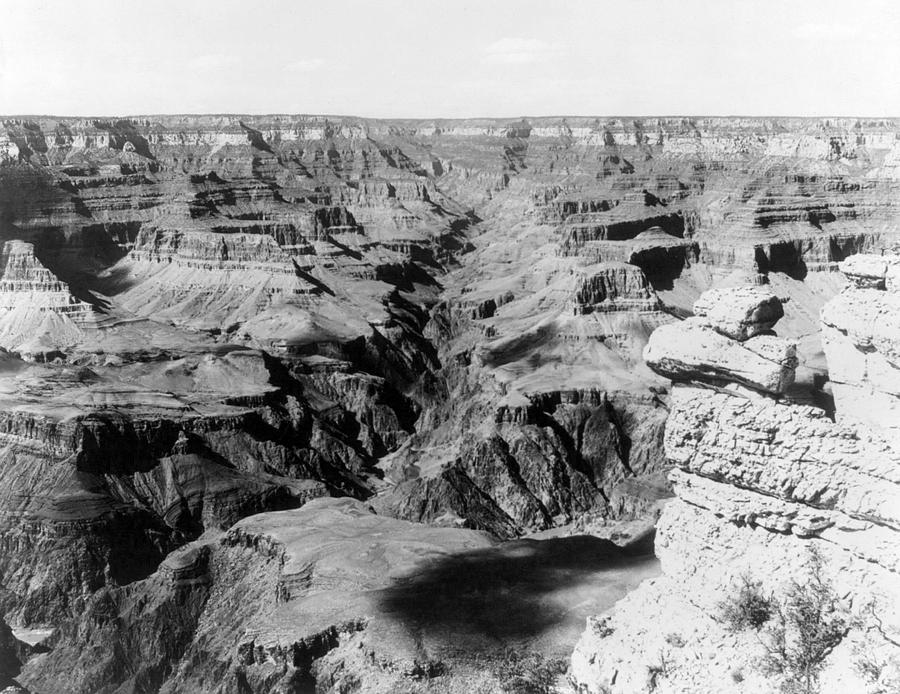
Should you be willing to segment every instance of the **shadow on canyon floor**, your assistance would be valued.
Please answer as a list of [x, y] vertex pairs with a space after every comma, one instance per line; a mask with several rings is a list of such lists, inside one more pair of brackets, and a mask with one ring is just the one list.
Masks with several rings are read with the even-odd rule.
[[583, 628], [585, 616], [607, 609], [645, 578], [658, 574], [658, 564], [652, 553], [652, 539], [633, 551], [626, 551], [607, 541], [588, 535], [552, 539], [511, 541], [496, 547], [447, 556], [401, 579], [384, 591], [381, 600], [382, 608], [411, 630], [467, 651], [467, 644], [491, 642], [498, 644], [571, 641], [569, 649]]

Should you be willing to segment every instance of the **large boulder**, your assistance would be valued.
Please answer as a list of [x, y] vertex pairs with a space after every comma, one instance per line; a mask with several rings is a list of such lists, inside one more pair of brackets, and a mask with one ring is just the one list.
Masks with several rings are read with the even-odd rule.
[[661, 375], [674, 381], [698, 381], [716, 384], [734, 382], [773, 395], [782, 395], [793, 382], [797, 361], [795, 344], [785, 339], [767, 335], [759, 335], [741, 343], [715, 331], [701, 318], [692, 318], [681, 322], [661, 326], [653, 332], [642, 355], [649, 367]]
[[897, 265], [896, 260], [893, 256], [889, 256], [870, 254], [857, 254], [849, 257], [839, 263], [839, 270], [859, 289], [885, 289], [886, 276], [892, 267]]
[[784, 314], [781, 300], [768, 287], [758, 286], [745, 286], [741, 287], [713, 289], [704, 292], [693, 305], [695, 316], [704, 318], [706, 323], [719, 332], [736, 340], [742, 341], [764, 332], [769, 331]]
[[822, 309], [822, 343], [828, 362], [838, 419], [862, 421], [884, 428], [900, 429], [900, 294], [872, 289], [850, 289], [831, 300]]

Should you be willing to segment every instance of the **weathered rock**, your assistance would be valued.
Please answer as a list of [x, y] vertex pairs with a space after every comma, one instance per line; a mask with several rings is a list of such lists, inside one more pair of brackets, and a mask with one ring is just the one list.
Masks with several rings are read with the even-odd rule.
[[706, 323], [722, 334], [739, 341], [744, 341], [751, 337], [770, 330], [783, 317], [784, 313], [781, 300], [769, 289], [763, 286], [747, 286], [734, 288], [712, 289], [704, 292], [693, 305], [695, 315], [703, 317]]
[[0, 618], [0, 687], [0, 691], [6, 691], [8, 687], [11, 694], [17, 694], [17, 689], [13, 678], [19, 674], [23, 659], [23, 644], [16, 639], [7, 623]]
[[888, 291], [896, 293], [900, 291], [900, 258], [894, 254], [893, 261], [888, 266], [885, 276], [885, 287]]
[[828, 362], [837, 415], [841, 420], [858, 421], [900, 431], [900, 294], [872, 289], [848, 289], [825, 305], [822, 310], [822, 343]]
[[[753, 399], [691, 386], [678, 386], [673, 389], [666, 429], [665, 448], [667, 457], [678, 468], [694, 475], [817, 509], [821, 519], [837, 512], [860, 521], [861, 526], [886, 525], [900, 529], [900, 512], [895, 502], [900, 494], [900, 480], [896, 473], [900, 463], [900, 451], [893, 449], [891, 440], [862, 428], [837, 426], [818, 408], [779, 404], [764, 398]], [[868, 560], [892, 562], [888, 557], [871, 556]]]
[[20, 680], [35, 690], [87, 694], [102, 685], [128, 687], [133, 681], [154, 692], [266, 692], [293, 689], [338, 692], [361, 686], [375, 694], [446, 686], [451, 676], [456, 686], [476, 686], [494, 692], [503, 687], [499, 667], [512, 645], [526, 650], [539, 644], [550, 660], [566, 650], [588, 609], [608, 605], [643, 575], [654, 575], [656, 563], [627, 555], [610, 542], [589, 537], [527, 540], [501, 544], [481, 532], [451, 528], [434, 528], [374, 514], [365, 504], [349, 499], [321, 499], [294, 511], [261, 514], [242, 520], [220, 539], [196, 543], [170, 555], [153, 576], [131, 587], [105, 589], [89, 602], [82, 617], [64, 625], [53, 651], [26, 664]]
[[[0, 473], [0, 603], [17, 628], [91, 613], [81, 624], [86, 653], [114, 654], [84, 679], [84, 687], [153, 690], [160, 674], [145, 664], [184, 650], [206, 599], [202, 552], [183, 562], [163, 555], [204, 532], [213, 535], [247, 514], [298, 504], [324, 491], [362, 497], [398, 516], [454, 529], [465, 523], [504, 537], [578, 522], [586, 513], [604, 522], [656, 511], [657, 486], [643, 482], [671, 466], [661, 451], [667, 385], [647, 368], [640, 355], [653, 329], [687, 314], [700, 293], [739, 277], [773, 286], [786, 304], [785, 334], [803, 337], [797, 352], [804, 366], [792, 400], [821, 369], [814, 314], [841, 282], [833, 266], [853, 253], [888, 247], [897, 234], [896, 121], [848, 119], [532, 119], [520, 121], [380, 121], [357, 118], [217, 115], [107, 119], [9, 118], [0, 123], [0, 232], [34, 249], [14, 254], [8, 308], [50, 297], [55, 309], [11, 326], [20, 334], [66, 336], [52, 345], [38, 340], [19, 355], [52, 362], [38, 371], [8, 353], [0, 362], [3, 467]], [[317, 680], [352, 689], [352, 672], [374, 673], [365, 648], [323, 659]], [[295, 654], [253, 647], [250, 689], [270, 691]], [[175, 601], [129, 598], [164, 591], [150, 574], [157, 565], [197, 591], [176, 592]], [[298, 642], [299, 659], [347, 634], [340, 623]], [[781, 342], [752, 337], [755, 358], [782, 360]], [[122, 643], [139, 652], [125, 677], [113, 657]], [[64, 307], [90, 300], [95, 321], [77, 322]], [[774, 527], [809, 527], [805, 512], [794, 524], [779, 510]], [[221, 626], [243, 617], [224, 608], [208, 621]], [[739, 519], [742, 500], [735, 495], [721, 513]], [[752, 497], [746, 518], [763, 518], [762, 500]], [[223, 680], [219, 660], [198, 688]], [[697, 483], [690, 488], [699, 503], [715, 493]], [[244, 606], [238, 589], [223, 604]], [[94, 642], [98, 622], [110, 630]]]
[[[759, 586], [762, 595], [781, 602], [783, 612], [799, 609], [787, 598], [798, 585], [817, 584], [821, 595], [833, 590], [835, 614], [845, 621], [834, 643], [821, 652], [803, 651], [814, 669], [805, 671], [806, 683], [823, 692], [888, 690], [900, 683], [900, 649], [894, 636], [899, 630], [900, 518], [896, 499], [900, 498], [900, 440], [890, 426], [880, 427], [879, 400], [873, 399], [867, 408], [842, 396], [839, 381], [834, 382], [839, 423], [835, 423], [819, 408], [793, 404], [741, 388], [676, 383], [669, 397], [670, 415], [666, 423], [665, 452], [675, 468], [670, 475], [676, 498], [667, 504], [658, 522], [655, 552], [662, 562], [663, 576], [640, 586], [608, 614], [590, 621], [573, 655], [570, 676], [580, 690], [592, 694], [657, 690], [703, 692], [783, 692], [802, 672], [769, 669], [779, 622], [769, 614], [756, 629], [728, 626], [721, 604], [737, 599], [743, 580]], [[873, 388], [867, 379], [890, 365], [894, 345], [891, 294], [875, 289], [849, 288], [822, 310], [828, 363], [835, 378]], [[788, 631], [789, 642], [810, 645], [813, 634]], [[672, 329], [666, 325], [651, 336], [650, 345]], [[708, 380], [703, 370], [687, 375], [696, 381]], [[801, 629], [820, 628], [806, 619]], [[778, 339], [762, 335], [745, 342]]]
[[838, 266], [841, 272], [845, 274], [854, 284], [858, 289], [885, 289], [885, 280], [888, 270], [894, 263], [890, 256], [867, 254], [855, 254], [840, 262]]
[[581, 280], [576, 290], [574, 301], [576, 313], [585, 314], [596, 312], [620, 310], [637, 310], [654, 311], [660, 309], [661, 303], [640, 268], [627, 263], [607, 262], [592, 268], [592, 273]]
[[608, 393], [592, 390], [573, 390], [537, 394], [514, 401], [510, 397], [492, 423], [477, 421], [479, 409], [467, 413], [464, 400], [454, 404], [472, 419], [469, 438], [455, 445], [448, 453], [430, 450], [397, 456], [385, 473], [391, 485], [372, 502], [377, 509], [410, 520], [482, 529], [504, 538], [572, 521], [591, 511], [625, 517], [629, 516], [622, 503], [610, 509], [606, 501], [623, 480], [657, 471], [666, 410], [657, 398], [623, 393]]
[[81, 326], [92, 318], [92, 307], [71, 294], [68, 286], [40, 263], [35, 256], [33, 244], [17, 241], [7, 241], [0, 255], [0, 265], [3, 269], [0, 278], [0, 346], [17, 354], [30, 361], [45, 361], [62, 355], [83, 340], [84, 336]]
[[645, 360], [652, 369], [661, 375], [676, 381], [697, 380], [720, 384], [731, 381], [771, 394], [782, 394], [792, 384], [797, 363], [795, 345], [788, 340], [767, 335], [755, 337], [740, 343], [715, 331], [699, 317], [660, 327], [651, 335], [643, 354]]

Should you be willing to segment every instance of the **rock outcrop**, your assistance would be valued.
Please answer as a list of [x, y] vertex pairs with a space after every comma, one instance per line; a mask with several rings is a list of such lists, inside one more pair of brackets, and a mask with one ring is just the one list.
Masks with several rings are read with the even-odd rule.
[[648, 365], [662, 375], [676, 381], [707, 380], [724, 384], [730, 380], [752, 388], [774, 394], [783, 394], [794, 380], [794, 371], [797, 364], [795, 344], [770, 336], [756, 336], [741, 343], [709, 327], [703, 319], [692, 318], [681, 322], [662, 326], [653, 333], [643, 354]]
[[585, 314], [595, 312], [622, 310], [657, 311], [661, 308], [661, 303], [640, 267], [627, 263], [615, 262], [599, 263], [596, 268], [585, 268], [591, 272], [582, 279], [577, 287], [574, 300], [574, 312]]
[[721, 384], [731, 381], [775, 395], [783, 394], [794, 381], [794, 373], [797, 366], [796, 347], [791, 341], [760, 333], [768, 330], [784, 315], [780, 300], [770, 291], [756, 286], [709, 290], [699, 297], [694, 304], [695, 317], [680, 322], [662, 326], [651, 335], [643, 354], [645, 362], [658, 373], [675, 381], [701, 380]]
[[[822, 313], [822, 344], [830, 366], [829, 373], [839, 420], [860, 423], [900, 432], [900, 286], [894, 286], [889, 275], [885, 284], [885, 276], [898, 262], [894, 257], [873, 267], [870, 260], [866, 261], [866, 275], [856, 274], [853, 278], [863, 277], [863, 281], [856, 283], [857, 288], [847, 289], [826, 305]], [[861, 273], [862, 262], [851, 265], [853, 272]]]
[[[840, 396], [839, 381], [835, 382], [837, 424], [823, 410], [777, 399], [774, 391], [749, 382], [738, 368], [730, 379], [748, 387], [722, 386], [730, 367], [714, 372], [694, 370], [671, 393], [665, 439], [665, 453], [675, 468], [670, 476], [676, 495], [663, 511], [657, 528], [656, 553], [662, 562], [663, 576], [645, 583], [607, 614], [591, 620], [573, 655], [570, 673], [580, 692], [778, 692], [801, 680], [815, 691], [886, 691], [900, 683], [898, 589], [900, 518], [897, 514], [900, 452], [896, 431], [882, 425], [878, 403], [860, 412], [860, 402]], [[876, 299], [890, 294], [876, 289], [850, 287], [826, 305], [822, 312], [823, 326], [836, 334], [826, 339], [828, 361], [838, 379], [851, 368], [865, 374], [867, 358], [884, 359], [891, 339], [881, 331], [893, 313]], [[730, 622], [724, 606], [736, 604], [753, 589], [764, 605], [783, 604], [777, 613], [767, 606], [753, 627]], [[668, 358], [682, 362], [685, 346], [652, 336], [647, 363], [669, 376]], [[831, 600], [825, 613], [811, 613], [795, 623], [798, 596], [806, 580], [816, 587], [812, 599]], [[788, 623], [788, 648], [804, 649], [805, 659], [791, 659], [778, 645], [778, 629]], [[868, 258], [848, 261], [856, 276], [877, 277]], [[825, 622], [841, 625], [826, 642], [812, 642], [825, 631]], [[792, 670], [802, 660], [804, 672]]]
[[[260, 514], [240, 521], [219, 539], [200, 540], [171, 554], [152, 576], [128, 587], [103, 589], [86, 604], [83, 616], [62, 627], [53, 650], [28, 661], [18, 679], [33, 691], [95, 692], [103, 686], [170, 692], [364, 691], [373, 693], [438, 691], [446, 687], [470, 687], [477, 691], [501, 691], [508, 683], [506, 644], [518, 644], [524, 649], [540, 644], [548, 660], [557, 659], [590, 607], [609, 604], [643, 576], [655, 573], [654, 562], [628, 556], [610, 542], [589, 537], [518, 541], [501, 545], [481, 531], [429, 527], [376, 514], [363, 503], [349, 499], [318, 499], [297, 510]], [[570, 609], [576, 595], [580, 606]]]
[[856, 254], [839, 263], [840, 270], [856, 287], [864, 289], [877, 289], [882, 290], [886, 289], [886, 280], [889, 272], [897, 263], [896, 257], [891, 255]]
[[0, 254], [0, 265], [3, 269], [0, 278], [0, 346], [30, 361], [44, 361], [61, 356], [80, 342], [84, 338], [81, 326], [92, 319], [92, 305], [74, 298], [66, 283], [62, 282], [35, 257], [33, 244], [17, 241], [6, 241]]
[[[393, 121], [327, 117], [210, 115], [119, 118], [4, 118], [0, 124], [0, 267], [0, 401], [0, 611], [16, 630], [131, 618], [139, 593], [155, 606], [141, 663], [182, 648], [205, 596], [184, 592], [184, 615], [156, 595], [163, 573], [202, 586], [204, 552], [171, 555], [179, 548], [220, 533], [250, 514], [297, 507], [324, 494], [356, 497], [386, 515], [458, 532], [477, 530], [505, 540], [536, 532], [569, 534], [588, 528], [619, 538], [652, 523], [670, 489], [662, 438], [669, 409], [697, 379], [726, 396], [779, 397], [779, 404], [893, 398], [889, 323], [873, 319], [872, 341], [843, 324], [827, 347], [864, 353], [868, 371], [826, 375], [817, 314], [846, 284], [836, 266], [860, 251], [876, 257], [898, 241], [897, 121], [868, 119], [618, 118]], [[885, 302], [898, 283], [896, 265], [874, 259], [850, 274]], [[112, 663], [90, 675], [92, 688], [124, 682]], [[675, 391], [643, 358], [649, 340], [651, 362], [679, 384]], [[817, 505], [813, 494], [799, 488], [788, 503]], [[781, 306], [770, 294], [786, 300], [777, 338], [768, 334]], [[670, 330], [678, 355], [651, 333]], [[177, 643], [153, 635], [168, 624]], [[798, 529], [817, 524], [798, 512]]]
[[698, 298], [693, 307], [695, 315], [701, 317], [718, 332], [739, 341], [743, 341], [769, 330], [784, 316], [783, 304], [769, 288], [757, 286], [746, 286], [733, 288], [711, 289]]

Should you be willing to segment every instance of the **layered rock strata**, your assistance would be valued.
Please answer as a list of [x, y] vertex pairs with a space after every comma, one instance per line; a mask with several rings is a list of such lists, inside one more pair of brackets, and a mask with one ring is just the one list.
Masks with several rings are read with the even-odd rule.
[[900, 265], [896, 256], [886, 257], [852, 257], [844, 268], [857, 287], [846, 290], [824, 307], [822, 314], [822, 343], [830, 366], [829, 373], [839, 419], [900, 432], [900, 284], [895, 280], [896, 270]]
[[[518, 541], [501, 545], [481, 531], [435, 528], [377, 515], [363, 503], [350, 499], [317, 499], [296, 510], [261, 514], [242, 520], [221, 537], [200, 540], [171, 554], [153, 575], [130, 586], [103, 588], [87, 603], [82, 617], [63, 625], [52, 651], [28, 661], [17, 679], [35, 692], [65, 691], [87, 694], [105, 687], [166, 692], [370, 692], [374, 694], [455, 690], [502, 691], [527, 674], [506, 662], [511, 645], [527, 651], [539, 646], [552, 661], [571, 637], [573, 622], [591, 605], [609, 604], [642, 576], [654, 574], [654, 562], [628, 556], [609, 542], [589, 537]], [[592, 558], [585, 563], [576, 550], [588, 552]]]
[[0, 265], [3, 269], [0, 279], [0, 346], [28, 360], [44, 361], [50, 358], [61, 356], [83, 339], [82, 325], [91, 321], [93, 314], [92, 305], [74, 298], [66, 283], [62, 282], [35, 257], [33, 244], [17, 241], [6, 241], [0, 254]]
[[[727, 340], [730, 360], [680, 361], [681, 377], [729, 382], [728, 369], [740, 362], [744, 380], [797, 402], [828, 398], [823, 357], [818, 335], [818, 308], [843, 285], [835, 265], [859, 250], [876, 255], [897, 241], [898, 121], [861, 119], [567, 119], [391, 121], [309, 116], [218, 116], [113, 118], [5, 118], [0, 125], [0, 235], [15, 246], [4, 310], [29, 305], [28, 320], [9, 324], [10, 352], [0, 358], [0, 385], [9, 436], [4, 460], [2, 609], [15, 628], [50, 626], [83, 613], [91, 594], [124, 589], [151, 573], [170, 550], [257, 511], [292, 506], [323, 492], [366, 498], [382, 512], [434, 525], [482, 529], [497, 537], [601, 525], [656, 512], [669, 462], [661, 452], [669, 384], [645, 364], [643, 350], [653, 330], [688, 316], [702, 292], [750, 283], [788, 299], [778, 329], [798, 342], [796, 382], [787, 388], [792, 355], [766, 333], [777, 304], [742, 297], [729, 335], [715, 331], [731, 314], [695, 316], [705, 340]], [[878, 392], [878, 384], [848, 375], [845, 382]]]
[[683, 321], [662, 326], [651, 335], [643, 354], [645, 362], [658, 373], [677, 382], [697, 380], [724, 383], [735, 381], [749, 387], [776, 395], [783, 394], [793, 382], [797, 361], [795, 344], [788, 340], [760, 333], [772, 327], [783, 314], [781, 303], [775, 295], [766, 289], [751, 286], [710, 290], [699, 297], [693, 306], [696, 316]]
[[[819, 581], [838, 596], [845, 626], [834, 643], [818, 655], [815, 691], [887, 691], [900, 681], [898, 592], [900, 561], [897, 551], [900, 444], [894, 430], [878, 426], [878, 417], [854, 416], [859, 406], [836, 397], [838, 423], [818, 408], [789, 404], [761, 383], [750, 382], [737, 370], [731, 378], [741, 386], [722, 385], [727, 368], [714, 375], [696, 369], [672, 389], [665, 439], [665, 453], [676, 469], [670, 474], [677, 497], [664, 509], [657, 528], [656, 553], [662, 562], [663, 576], [643, 584], [608, 613], [591, 620], [572, 658], [570, 676], [582, 692], [690, 691], [695, 692], [783, 692], [794, 672], [765, 669], [772, 656], [772, 637], [761, 622], [757, 628], [729, 628], [722, 606], [740, 595], [742, 585], [758, 585], [760, 593], [778, 599], [791, 591], [795, 581]], [[849, 302], [862, 302], [879, 290], [850, 288], [825, 306], [821, 320], [843, 336], [869, 330], [874, 344], [886, 344], [877, 338], [878, 326], [840, 309]], [[876, 350], [829, 349], [828, 356], [836, 376], [851, 368], [865, 372], [866, 361]], [[668, 376], [667, 359], [681, 361], [686, 350], [671, 341], [657, 343], [651, 338], [647, 362]], [[858, 259], [847, 264], [852, 268], [869, 267], [869, 260]]]

